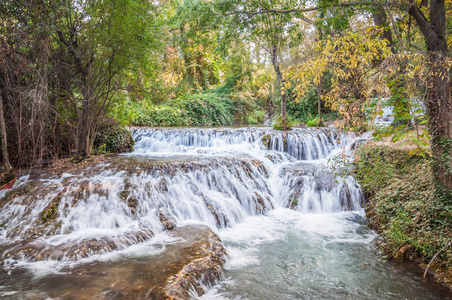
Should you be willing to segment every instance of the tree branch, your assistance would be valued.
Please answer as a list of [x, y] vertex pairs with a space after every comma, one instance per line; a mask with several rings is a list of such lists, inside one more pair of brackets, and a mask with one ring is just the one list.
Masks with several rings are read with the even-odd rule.
[[256, 11], [236, 10], [233, 11], [234, 13], [239, 14], [255, 15], [262, 14], [270, 13], [283, 14], [299, 12], [309, 12], [327, 8], [330, 7], [339, 7], [362, 6], [396, 6], [396, 3], [388, 3], [384, 4], [380, 2], [376, 1], [355, 1], [353, 2], [341, 3], [330, 5], [317, 6], [313, 7], [303, 8], [295, 8], [286, 10], [280, 9], [264, 9]]
[[434, 49], [434, 45], [438, 45], [439, 40], [431, 24], [427, 19], [420, 9], [415, 4], [412, 0], [409, 5], [408, 11], [410, 14], [415, 20], [420, 30], [427, 42], [431, 51], [438, 51], [438, 49]]

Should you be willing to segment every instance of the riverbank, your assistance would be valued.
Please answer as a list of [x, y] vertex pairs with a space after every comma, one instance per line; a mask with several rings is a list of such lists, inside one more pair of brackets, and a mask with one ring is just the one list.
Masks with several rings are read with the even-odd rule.
[[356, 151], [356, 163], [355, 175], [361, 184], [366, 196], [366, 213], [370, 227], [378, 232], [380, 236], [378, 246], [385, 253], [389, 259], [401, 261], [408, 260], [418, 263], [420, 267], [425, 269], [435, 256], [429, 270], [436, 280], [452, 289], [452, 246], [444, 247], [452, 241], [452, 208], [436, 197], [433, 188], [433, 179], [430, 167], [432, 160], [428, 153], [418, 154], [411, 154], [409, 147], [391, 147], [381, 142], [372, 142], [363, 146]]

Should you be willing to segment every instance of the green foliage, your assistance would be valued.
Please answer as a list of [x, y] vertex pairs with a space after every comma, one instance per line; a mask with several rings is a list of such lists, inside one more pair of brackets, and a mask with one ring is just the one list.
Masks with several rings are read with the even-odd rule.
[[203, 94], [197, 94], [188, 96], [180, 100], [179, 105], [184, 108], [186, 116], [190, 125], [197, 126], [211, 126], [232, 125], [234, 121], [233, 113], [235, 109], [232, 100], [226, 97], [221, 97], [214, 93], [207, 93]]
[[129, 130], [123, 127], [116, 125], [110, 124], [102, 125], [99, 129], [94, 142], [94, 152], [98, 154], [128, 152], [132, 150], [134, 143], [133, 139]]
[[152, 105], [142, 106], [129, 102], [120, 107], [127, 109], [132, 109], [132, 112], [116, 112], [123, 120], [128, 119], [129, 124], [133, 126], [170, 126], [174, 127], [183, 126], [223, 126], [238, 125], [250, 123], [254, 124], [262, 123], [266, 112], [259, 110], [255, 110], [256, 106], [253, 99], [249, 99], [246, 95], [244, 96], [238, 91], [230, 93], [235, 90], [239, 80], [244, 75], [238, 74], [228, 79], [224, 85], [204, 92], [182, 96], [163, 105]]
[[249, 111], [243, 111], [242, 108], [246, 108], [247, 104], [241, 99], [233, 99], [227, 96], [220, 96], [215, 93], [202, 93], [182, 97], [173, 101], [172, 105], [149, 106], [145, 109], [139, 109], [130, 125], [137, 126], [225, 126], [242, 124], [248, 120], [262, 120], [264, 113], [258, 111], [248, 117]]
[[[432, 158], [415, 154], [411, 154], [406, 150], [394, 150], [393, 148], [381, 147], [364, 147], [359, 151], [355, 172], [357, 177], [368, 196], [366, 210], [371, 226], [381, 233], [385, 240], [380, 245], [391, 257], [395, 256], [400, 248], [406, 245], [413, 245], [415, 250], [410, 253], [411, 257], [427, 262], [445, 245], [451, 241], [452, 219], [452, 206], [448, 205], [439, 197], [435, 193], [431, 168]], [[439, 254], [435, 262], [437, 268], [441, 267], [447, 272], [452, 273], [452, 254], [450, 249]]]
[[[318, 103], [319, 99], [317, 91], [315, 86], [311, 85], [304, 94], [303, 96], [298, 99], [293, 86], [287, 90], [289, 95], [287, 105], [287, 111], [289, 116], [301, 123], [306, 123], [316, 117], [318, 117]], [[326, 70], [323, 74], [321, 79], [322, 94], [327, 93], [331, 90], [332, 82], [331, 83], [332, 75], [331, 70]], [[322, 102], [321, 112], [323, 121], [328, 120], [334, 120], [338, 119], [339, 115], [338, 111], [332, 111], [329, 107], [324, 107]]]
[[130, 125], [135, 126], [147, 126], [151, 127], [156, 126], [167, 126], [171, 127], [184, 126], [188, 126], [189, 124], [184, 112], [179, 107], [166, 105], [161, 105], [157, 106], [151, 105], [144, 109], [140, 107], [136, 109], [136, 113]]
[[323, 126], [323, 122], [320, 122], [319, 118], [317, 117], [316, 117], [312, 119], [307, 121], [306, 124], [307, 127], [321, 127]]
[[294, 119], [304, 123], [311, 119], [313, 115], [317, 115], [317, 103], [318, 99], [316, 91], [313, 85], [304, 96], [297, 101], [294, 98], [296, 97], [289, 97], [287, 104], [287, 109], [288, 115]]
[[251, 112], [249, 116], [247, 118], [247, 123], [251, 125], [255, 125], [262, 124], [264, 123], [265, 113], [265, 111], [261, 110], [256, 110], [252, 112]]
[[291, 130], [291, 129], [295, 123], [289, 116], [286, 121], [286, 126], [283, 125], [283, 120], [281, 116], [278, 116], [276, 119], [274, 124], [273, 125], [273, 129], [276, 130], [283, 130], [281, 131]]

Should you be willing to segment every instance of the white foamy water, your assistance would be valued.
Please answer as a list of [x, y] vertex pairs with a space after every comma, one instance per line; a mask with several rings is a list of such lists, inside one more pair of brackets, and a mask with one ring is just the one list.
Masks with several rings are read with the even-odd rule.
[[[42, 177], [34, 181], [24, 177], [12, 193], [1, 191], [3, 207], [0, 216], [0, 256], [5, 270], [12, 271], [19, 267], [27, 268], [36, 274], [66, 272], [75, 266], [87, 263], [120, 261], [142, 256], [164, 254], [165, 245], [177, 243], [166, 232], [166, 227], [205, 223], [223, 239], [229, 254], [224, 279], [214, 287], [205, 287], [206, 293], [201, 299], [273, 299], [305, 297], [330, 297], [335, 289], [342, 291], [341, 276], [349, 278], [342, 289], [355, 297], [386, 295], [368, 291], [361, 295], [358, 286], [349, 283], [360, 278], [349, 274], [358, 271], [359, 259], [353, 259], [354, 252], [369, 259], [374, 268], [385, 269], [376, 261], [372, 242], [375, 236], [364, 224], [362, 213], [363, 197], [359, 186], [352, 177], [338, 178], [329, 167], [329, 159], [349, 154], [357, 137], [332, 129], [299, 129], [284, 133], [264, 128], [239, 128], [235, 129], [134, 129], [133, 135], [136, 142], [134, 152], [121, 155], [112, 163], [55, 178]], [[282, 291], [295, 288], [299, 284], [303, 292], [293, 294]], [[14, 288], [0, 287], [0, 293], [12, 293]], [[300, 277], [309, 282], [305, 288], [296, 279]], [[306, 272], [312, 273], [315, 280], [306, 280]], [[363, 277], [376, 275], [373, 269]], [[270, 287], [276, 279], [275, 289]], [[334, 284], [329, 286], [330, 278]]]

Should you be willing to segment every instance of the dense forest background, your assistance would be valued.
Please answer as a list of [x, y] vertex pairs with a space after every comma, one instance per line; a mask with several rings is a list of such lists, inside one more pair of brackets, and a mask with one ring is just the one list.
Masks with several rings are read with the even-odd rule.
[[[395, 120], [390, 127], [377, 131], [381, 135], [393, 135], [397, 140], [415, 124], [418, 133], [411, 138], [420, 151], [431, 141], [431, 154], [434, 158], [433, 170], [439, 191], [448, 194], [452, 188], [450, 164], [452, 154], [449, 43], [448, 32], [452, 29], [450, 4], [446, 1], [327, 1], [263, 0], [257, 1], [227, 0], [202, 1], [194, 0], [143, 1], [139, 0], [17, 0], [0, 2], [0, 116], [2, 159], [5, 172], [15, 167], [28, 167], [42, 164], [55, 157], [74, 156], [81, 160], [95, 152], [107, 151], [105, 141], [107, 133], [125, 134], [121, 126], [210, 126], [260, 124], [273, 119], [275, 129], [285, 130], [296, 124], [305, 123], [309, 126], [322, 126], [325, 120], [335, 120], [338, 127], [360, 131], [368, 129], [383, 105], [394, 105]], [[108, 149], [119, 148], [120, 138], [109, 141]], [[428, 118], [414, 118], [425, 106]], [[428, 131], [417, 128], [427, 125]]]

